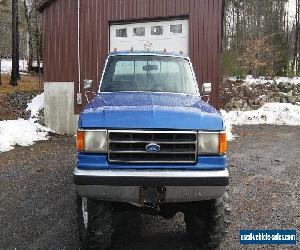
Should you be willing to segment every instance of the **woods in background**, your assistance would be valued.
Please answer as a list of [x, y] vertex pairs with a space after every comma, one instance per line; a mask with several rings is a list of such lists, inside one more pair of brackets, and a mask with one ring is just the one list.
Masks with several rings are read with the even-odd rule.
[[15, 1], [9, 0], [0, 0], [0, 38], [1, 36], [0, 45], [0, 52], [3, 57], [7, 58], [11, 58], [13, 53], [12, 44], [13, 40], [16, 36], [17, 31], [13, 30], [12, 15], [12, 11], [13, 5], [18, 5], [18, 18], [19, 50], [19, 59], [26, 59], [28, 64], [28, 70], [31, 71], [34, 65], [35, 67], [40, 68], [42, 57], [42, 48], [41, 19], [40, 14], [37, 10], [36, 7], [39, 1], [40, 0], [19, 0]]
[[37, 10], [37, 4], [38, 0], [23, 0], [24, 9], [24, 13], [26, 21], [27, 35], [27, 51], [28, 67], [28, 71], [32, 71], [33, 63], [34, 59], [37, 63], [36, 66], [39, 70], [40, 67], [42, 55], [42, 38], [41, 31], [42, 29], [41, 24], [42, 26], [40, 14]]
[[300, 73], [299, 18], [299, 6], [300, 0], [296, 0], [296, 6], [291, 6], [296, 8], [297, 12], [296, 16], [290, 17], [291, 9], [289, 5], [292, 1], [284, 0], [225, 0], [224, 5], [223, 41], [222, 64], [223, 75], [233, 75], [241, 78], [248, 74], [259, 76], [293, 76]]
[[[227, 75], [236, 76], [241, 78], [249, 74], [256, 76], [291, 76], [300, 75], [300, 0], [224, 0], [223, 40], [222, 42], [223, 48], [222, 57], [222, 74]], [[8, 58], [19, 56], [20, 59], [26, 59], [28, 64], [28, 71], [33, 71], [33, 64], [39, 70], [42, 58], [42, 46], [41, 23], [40, 13], [36, 9], [39, 0], [0, 0], [0, 35], [1, 39], [0, 50], [1, 55]], [[13, 25], [12, 11], [12, 4], [18, 4], [18, 22]], [[291, 15], [291, 6], [295, 13]], [[15, 45], [19, 39], [19, 46]], [[13, 67], [18, 67], [16, 62]], [[16, 24], [18, 29], [14, 28]], [[11, 47], [15, 44], [14, 49]]]

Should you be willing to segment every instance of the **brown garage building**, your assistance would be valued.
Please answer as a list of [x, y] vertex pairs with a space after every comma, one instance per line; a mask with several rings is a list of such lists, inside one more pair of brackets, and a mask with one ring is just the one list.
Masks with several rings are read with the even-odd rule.
[[[124, 31], [126, 25], [149, 23], [158, 22], [161, 28], [173, 21], [180, 25], [180, 20], [187, 22], [188, 26], [174, 31], [174, 33], [186, 30], [186, 39], [184, 34], [177, 34], [184, 47], [192, 60], [199, 85], [205, 82], [212, 82], [213, 88], [211, 103], [219, 109], [219, 56], [221, 45], [221, 33], [223, 0], [42, 0], [38, 6], [43, 15], [43, 39], [44, 45], [43, 54], [45, 97], [45, 113], [46, 125], [59, 133], [73, 133], [76, 129], [76, 118], [84, 104], [84, 98], [81, 97], [83, 79], [92, 79], [98, 83], [107, 53], [113, 49], [111, 45], [115, 30], [120, 26], [119, 31]], [[119, 32], [119, 38], [113, 41], [117, 41], [121, 37], [120, 44], [126, 44], [127, 32], [125, 37]], [[163, 39], [174, 39], [167, 36]], [[128, 50], [130, 49], [128, 37]]]

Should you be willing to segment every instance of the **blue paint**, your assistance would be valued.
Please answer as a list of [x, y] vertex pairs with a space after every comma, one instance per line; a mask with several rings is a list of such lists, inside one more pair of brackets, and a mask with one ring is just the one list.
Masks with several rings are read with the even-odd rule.
[[174, 169], [197, 170], [224, 170], [226, 167], [226, 156], [204, 156], [198, 157], [197, 164], [130, 164], [108, 163], [106, 155], [89, 154], [83, 153], [79, 153], [78, 156], [77, 167], [80, 169], [92, 170], [109, 169]]
[[99, 93], [82, 112], [79, 119], [79, 128], [86, 128], [131, 129], [157, 129], [180, 130], [200, 130], [219, 131], [224, 130], [223, 120], [220, 113], [207, 103], [201, 100], [199, 96], [192, 96], [183, 94], [169, 93], [135, 92], [115, 92], [113, 93]]

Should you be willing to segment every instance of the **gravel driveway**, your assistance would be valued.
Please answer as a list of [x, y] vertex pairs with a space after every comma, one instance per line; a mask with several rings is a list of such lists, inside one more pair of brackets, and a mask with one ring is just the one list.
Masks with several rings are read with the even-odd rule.
[[[0, 154], [0, 249], [36, 249], [74, 249], [78, 248], [76, 220], [74, 205], [75, 201], [74, 188], [72, 184], [72, 173], [75, 161], [74, 137], [66, 137], [56, 136], [52, 140], [38, 143], [30, 147], [24, 147]], [[300, 176], [300, 127], [254, 126], [235, 127], [238, 137], [236, 141], [230, 143], [229, 164], [231, 179], [229, 190], [231, 197], [231, 223], [228, 236], [220, 249], [241, 249], [238, 241], [239, 229], [298, 229], [299, 234], [300, 222], [299, 212], [300, 208], [299, 184]], [[146, 215], [141, 215], [135, 212], [125, 213], [124, 218], [126, 227], [120, 229], [122, 233], [116, 235], [112, 249], [195, 249], [185, 232], [185, 226], [183, 222], [183, 216], [179, 214], [171, 220], [167, 220]]]

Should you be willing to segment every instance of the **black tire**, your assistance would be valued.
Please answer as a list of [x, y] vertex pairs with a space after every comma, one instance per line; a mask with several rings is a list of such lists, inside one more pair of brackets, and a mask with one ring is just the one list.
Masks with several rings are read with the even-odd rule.
[[196, 208], [185, 213], [186, 230], [190, 235], [194, 241], [199, 247], [201, 249], [215, 249], [219, 247], [227, 233], [227, 229], [229, 224], [229, 218], [230, 210], [227, 203], [228, 199], [227, 193], [221, 198], [197, 203]]
[[87, 227], [84, 222], [82, 203], [82, 197], [77, 196], [77, 206], [78, 226], [80, 242], [81, 249], [107, 249], [111, 244], [111, 239], [113, 231], [113, 214], [112, 207], [110, 203], [91, 199], [87, 199], [87, 210], [88, 216]]

